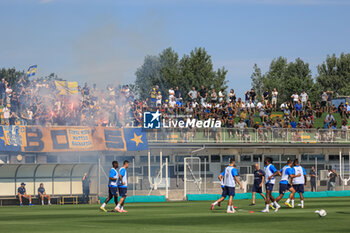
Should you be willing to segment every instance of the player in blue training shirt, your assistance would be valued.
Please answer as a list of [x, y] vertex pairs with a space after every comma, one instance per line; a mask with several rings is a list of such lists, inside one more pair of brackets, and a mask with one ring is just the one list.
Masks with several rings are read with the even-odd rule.
[[291, 192], [289, 197], [285, 203], [288, 207], [291, 207], [290, 203], [289, 205], [290, 200], [294, 198], [295, 191], [292, 185], [290, 184], [289, 183], [289, 178], [293, 178], [301, 176], [299, 175], [295, 175], [294, 170], [292, 167], [293, 163], [293, 161], [292, 160], [288, 160], [287, 163], [280, 171], [281, 178], [279, 190], [279, 195], [276, 199], [274, 203], [276, 208], [275, 212], [277, 212], [281, 206], [277, 203], [283, 198], [285, 192], [289, 191]]
[[40, 185], [38, 189], [38, 198], [42, 201], [42, 205], [44, 205], [44, 198], [47, 198], [48, 202], [48, 205], [51, 205], [50, 199], [50, 195], [47, 194], [45, 190], [44, 185], [43, 183], [40, 183]]
[[[300, 174], [300, 176], [292, 179], [292, 183], [293, 187], [298, 194], [299, 192], [301, 202], [300, 206], [302, 207], [300, 208], [304, 208], [304, 199], [303, 195], [304, 191], [304, 185], [308, 184], [307, 183], [307, 178], [305, 169], [301, 166], [297, 158], [294, 162], [294, 170], [295, 174]], [[290, 201], [292, 201], [292, 208], [294, 208], [294, 199], [296, 198], [294, 198]]]
[[268, 213], [269, 211], [269, 209], [270, 205], [272, 209], [276, 208], [271, 204], [271, 201], [274, 202], [276, 201], [272, 195], [273, 188], [275, 183], [275, 176], [279, 175], [279, 173], [272, 163], [272, 158], [268, 157], [264, 159], [265, 164], [264, 171], [265, 171], [265, 175], [266, 191], [266, 205], [265, 209], [260, 212]]
[[[224, 191], [224, 174], [225, 174], [223, 170], [222, 174], [221, 172], [218, 178], [220, 180], [220, 184], [222, 189], [222, 194]], [[216, 205], [220, 206], [221, 205], [220, 203], [226, 198], [220, 197], [218, 200], [211, 204], [211, 210], [213, 210], [215, 206]]]
[[238, 179], [238, 175], [237, 170], [238, 169], [234, 168], [235, 162], [234, 158], [232, 158], [231, 157], [229, 166], [225, 168], [223, 176], [224, 176], [224, 189], [222, 195], [222, 197], [225, 199], [228, 195], [229, 197], [228, 205], [227, 209], [227, 213], [235, 213], [235, 211], [233, 205], [233, 198], [235, 195], [235, 187], [237, 182], [240, 186], [241, 189], [242, 187], [242, 186]]
[[26, 184], [22, 182], [20, 187], [18, 189], [17, 195], [19, 199], [20, 203], [20, 206], [23, 206], [22, 199], [25, 198], [29, 200], [29, 205], [32, 206], [33, 204], [32, 205], [32, 200], [31, 196], [26, 193], [26, 189], [25, 186]]
[[118, 173], [117, 169], [118, 167], [118, 163], [117, 161], [113, 161], [112, 164], [113, 167], [110, 169], [109, 180], [108, 188], [109, 192], [109, 196], [101, 206], [100, 209], [105, 212], [107, 212], [107, 209], [106, 211], [105, 207], [110, 200], [114, 197], [114, 201], [117, 206], [118, 204], [118, 195], [117, 191], [118, 187], [117, 183], [118, 179]]
[[263, 192], [262, 191], [262, 187], [264, 183], [265, 177], [265, 172], [262, 170], [260, 168], [258, 163], [255, 164], [254, 179], [254, 183], [252, 189], [252, 204], [250, 204], [250, 206], [254, 206], [255, 204], [255, 194], [258, 193], [263, 197], [265, 202], [266, 202], [266, 198]]
[[127, 172], [126, 170], [129, 166], [129, 161], [125, 160], [123, 164], [123, 166], [119, 171], [118, 188], [119, 194], [121, 197], [121, 198], [115, 209], [118, 212], [126, 212], [128, 211], [124, 210], [124, 204], [127, 194]]

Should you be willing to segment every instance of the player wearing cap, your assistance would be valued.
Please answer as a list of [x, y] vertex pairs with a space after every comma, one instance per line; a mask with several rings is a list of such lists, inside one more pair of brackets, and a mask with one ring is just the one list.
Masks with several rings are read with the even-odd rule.
[[22, 199], [25, 198], [29, 200], [29, 205], [32, 206], [33, 204], [32, 205], [32, 200], [31, 196], [26, 193], [26, 189], [25, 186], [26, 184], [22, 182], [20, 187], [18, 189], [17, 195], [19, 199], [20, 203], [20, 206], [23, 206]]

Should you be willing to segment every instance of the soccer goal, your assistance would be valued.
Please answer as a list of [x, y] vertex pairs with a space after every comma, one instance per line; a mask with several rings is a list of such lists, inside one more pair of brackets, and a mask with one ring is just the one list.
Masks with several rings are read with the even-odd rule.
[[201, 161], [199, 157], [188, 157], [184, 158], [184, 197], [185, 199], [187, 194], [200, 194], [202, 191], [201, 167]]

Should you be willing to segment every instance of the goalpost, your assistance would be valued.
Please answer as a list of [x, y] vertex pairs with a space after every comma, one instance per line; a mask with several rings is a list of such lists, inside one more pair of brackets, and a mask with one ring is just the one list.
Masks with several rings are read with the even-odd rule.
[[201, 161], [199, 157], [187, 157], [185, 158], [184, 159], [184, 197], [186, 200], [186, 195], [189, 194], [200, 194], [202, 191], [201, 167]]

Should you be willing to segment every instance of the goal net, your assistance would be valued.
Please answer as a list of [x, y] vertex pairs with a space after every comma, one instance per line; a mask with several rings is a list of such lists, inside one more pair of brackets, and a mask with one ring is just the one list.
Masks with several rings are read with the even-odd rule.
[[200, 158], [196, 157], [187, 157], [185, 158], [184, 159], [184, 197], [186, 198], [187, 193], [188, 194], [200, 194], [202, 191], [201, 167], [201, 162]]

